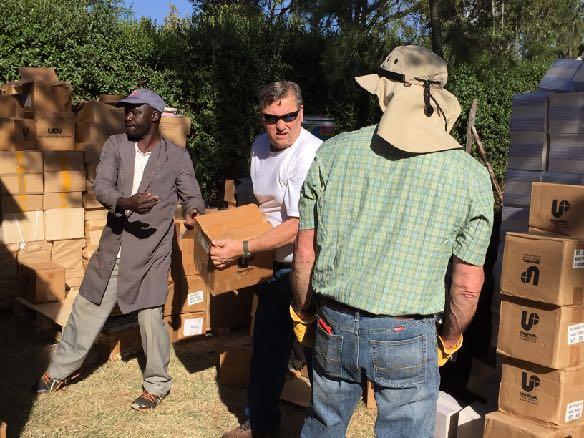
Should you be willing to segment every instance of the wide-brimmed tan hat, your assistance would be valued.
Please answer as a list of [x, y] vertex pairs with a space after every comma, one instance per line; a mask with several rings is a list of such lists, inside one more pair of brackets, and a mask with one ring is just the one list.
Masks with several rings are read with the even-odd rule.
[[379, 97], [379, 104], [384, 113], [378, 125], [377, 134], [395, 147], [408, 152], [423, 153], [460, 148], [459, 144], [449, 133], [461, 112], [461, 107], [456, 97], [443, 88], [447, 82], [448, 75], [446, 62], [430, 51], [422, 47], [410, 45], [395, 48], [387, 57], [376, 74], [371, 74], [355, 78], [359, 85]]

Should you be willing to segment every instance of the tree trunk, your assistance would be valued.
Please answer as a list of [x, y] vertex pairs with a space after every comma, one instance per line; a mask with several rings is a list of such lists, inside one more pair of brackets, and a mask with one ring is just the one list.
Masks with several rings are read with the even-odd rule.
[[429, 0], [430, 14], [431, 35], [431, 39], [432, 51], [440, 57], [444, 57], [443, 51], [443, 47], [441, 25], [440, 9], [439, 0]]

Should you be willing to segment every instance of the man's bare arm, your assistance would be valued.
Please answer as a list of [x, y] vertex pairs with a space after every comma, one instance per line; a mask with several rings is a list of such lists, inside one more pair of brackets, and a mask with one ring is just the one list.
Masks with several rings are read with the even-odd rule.
[[304, 309], [309, 306], [311, 298], [310, 293], [310, 280], [313, 267], [316, 259], [315, 242], [315, 229], [306, 229], [298, 232], [294, 254], [293, 270], [291, 276], [292, 288], [294, 304], [297, 309]]
[[453, 266], [452, 284], [448, 301], [445, 309], [444, 322], [440, 334], [443, 340], [444, 345], [447, 349], [456, 343], [474, 316], [484, 280], [484, 271], [482, 266], [474, 266], [454, 257]]

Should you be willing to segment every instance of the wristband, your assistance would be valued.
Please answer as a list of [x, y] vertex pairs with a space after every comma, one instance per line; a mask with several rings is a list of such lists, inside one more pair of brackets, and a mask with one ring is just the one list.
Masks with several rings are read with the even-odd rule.
[[242, 242], [243, 250], [243, 256], [242, 254], [243, 259], [247, 259], [248, 261], [251, 257], [251, 254], [249, 250], [249, 244], [247, 240], [245, 240]]

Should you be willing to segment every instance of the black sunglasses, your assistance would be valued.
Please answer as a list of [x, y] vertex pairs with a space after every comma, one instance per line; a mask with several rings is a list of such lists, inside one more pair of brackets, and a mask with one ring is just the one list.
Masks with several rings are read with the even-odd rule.
[[299, 110], [296, 110], [298, 111], [288, 113], [283, 115], [277, 115], [262, 113], [262, 117], [263, 121], [267, 124], [275, 124], [280, 120], [282, 120], [287, 123], [294, 121], [298, 116]]

